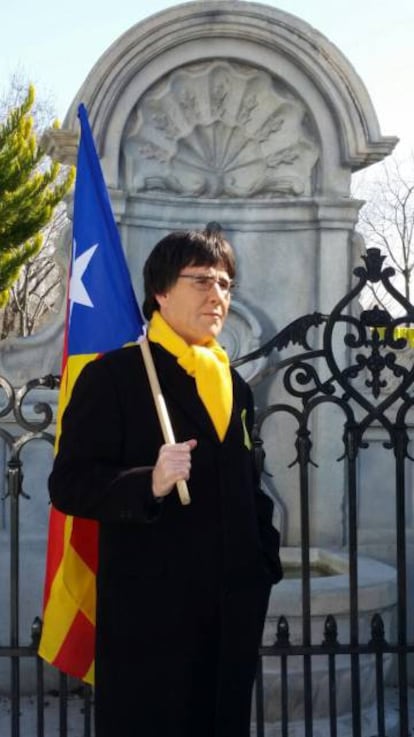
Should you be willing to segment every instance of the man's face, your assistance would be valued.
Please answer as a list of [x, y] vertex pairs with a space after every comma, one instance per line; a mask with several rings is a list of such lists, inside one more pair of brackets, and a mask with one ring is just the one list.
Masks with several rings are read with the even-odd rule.
[[161, 315], [175, 332], [179, 335], [189, 344], [196, 344], [201, 345], [218, 336], [221, 331], [229, 309], [231, 280], [223, 265], [219, 264], [215, 266], [186, 266], [181, 272], [176, 282], [166, 293], [156, 295]]

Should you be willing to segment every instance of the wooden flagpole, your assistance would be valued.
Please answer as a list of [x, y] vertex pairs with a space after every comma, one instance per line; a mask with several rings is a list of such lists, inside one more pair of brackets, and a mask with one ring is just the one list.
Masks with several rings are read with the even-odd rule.
[[[176, 442], [173, 430], [164, 397], [162, 393], [150, 348], [147, 338], [145, 337], [139, 343], [148, 377], [164, 439], [165, 443], [173, 444]], [[188, 505], [191, 501], [186, 481], [182, 479], [176, 483], [180, 500], [183, 505]]]

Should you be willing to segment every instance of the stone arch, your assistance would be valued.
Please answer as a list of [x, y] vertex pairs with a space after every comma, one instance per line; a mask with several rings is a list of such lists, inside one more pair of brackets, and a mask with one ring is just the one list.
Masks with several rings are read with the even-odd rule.
[[207, 2], [191, 2], [168, 9], [134, 26], [116, 41], [100, 59], [90, 73], [72, 105], [65, 122], [66, 127], [76, 128], [76, 106], [81, 99], [87, 106], [109, 186], [119, 187], [119, 159], [123, 132], [132, 108], [151, 86], [174, 70], [195, 62], [222, 59], [232, 62], [242, 62], [252, 67], [264, 70], [276, 78], [284, 80], [313, 115], [321, 146], [317, 194], [349, 194], [349, 173], [381, 159], [388, 154], [395, 143], [395, 139], [381, 136], [376, 115], [365, 86], [343, 54], [321, 34], [302, 20], [285, 12], [256, 3], [207, 0]]

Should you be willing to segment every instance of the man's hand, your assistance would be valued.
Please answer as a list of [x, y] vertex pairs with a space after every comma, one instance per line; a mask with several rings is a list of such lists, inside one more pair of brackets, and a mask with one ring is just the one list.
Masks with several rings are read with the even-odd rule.
[[158, 458], [152, 474], [152, 489], [154, 497], [161, 498], [169, 494], [172, 490], [177, 482], [181, 480], [188, 480], [190, 475], [191, 465], [191, 453], [197, 444], [197, 440], [191, 439], [183, 443], [169, 444], [162, 445], [159, 451]]

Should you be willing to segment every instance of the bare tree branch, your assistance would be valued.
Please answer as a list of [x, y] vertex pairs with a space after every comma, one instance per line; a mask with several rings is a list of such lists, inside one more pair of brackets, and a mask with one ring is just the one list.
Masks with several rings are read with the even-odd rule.
[[[407, 299], [412, 298], [411, 288], [414, 266], [414, 153], [407, 159], [401, 160], [395, 155], [375, 168], [376, 178], [362, 181], [354, 192], [357, 197], [366, 201], [361, 211], [357, 228], [364, 237], [367, 247], [374, 246], [379, 248], [386, 257], [386, 263], [393, 266], [396, 272], [397, 287], [403, 292]], [[378, 301], [378, 290], [370, 289], [374, 299]]]

